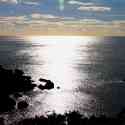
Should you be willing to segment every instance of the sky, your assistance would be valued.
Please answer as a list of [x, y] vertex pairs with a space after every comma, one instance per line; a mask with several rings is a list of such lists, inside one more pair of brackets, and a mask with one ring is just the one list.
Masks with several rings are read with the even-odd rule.
[[0, 0], [0, 35], [7, 35], [16, 34], [31, 35], [56, 34], [74, 35], [74, 34], [78, 35], [97, 34], [101, 34], [124, 35], [125, 31], [125, 0]]

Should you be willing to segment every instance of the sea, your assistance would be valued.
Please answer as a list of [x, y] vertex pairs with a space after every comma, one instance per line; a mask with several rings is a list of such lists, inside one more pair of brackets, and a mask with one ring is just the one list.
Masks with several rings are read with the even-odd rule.
[[[125, 108], [125, 37], [105, 37], [83, 36], [41, 36], [13, 37], [7, 36], [9, 37], [0, 37], [0, 63], [4, 68], [13, 69], [17, 68], [23, 70], [26, 75], [30, 75], [35, 83], [39, 85], [40, 83], [39, 79], [42, 78], [48, 79], [54, 82], [54, 89], [50, 90], [45, 90], [35, 89], [29, 92], [18, 100], [26, 99], [29, 103], [29, 105], [26, 109], [20, 110], [15, 108], [13, 111], [9, 112], [1, 113], [0, 116], [3, 116], [6, 120], [8, 124], [14, 122], [14, 121], [32, 117], [44, 115], [45, 116], [52, 113], [63, 114], [67, 112], [77, 111], [87, 117], [94, 115], [98, 115], [105, 114], [111, 116], [115, 115]], [[5, 84], [1, 82], [0, 84]]]

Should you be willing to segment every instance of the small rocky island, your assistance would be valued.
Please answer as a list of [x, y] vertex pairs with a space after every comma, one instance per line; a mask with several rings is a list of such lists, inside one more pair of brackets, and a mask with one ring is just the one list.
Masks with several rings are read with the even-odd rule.
[[[55, 88], [54, 87], [54, 83], [50, 80], [48, 80], [40, 78], [40, 82], [45, 82], [45, 85], [40, 84], [38, 87], [31, 78], [30, 76], [25, 75], [23, 71], [18, 69], [13, 70], [2, 68], [4, 67], [0, 66], [0, 86], [1, 84], [0, 89], [0, 98], [2, 101], [0, 103], [0, 112], [3, 112], [10, 111], [15, 108], [16, 102], [16, 101], [15, 98], [18, 99], [18, 97], [21, 97], [23, 93], [24, 94], [29, 91], [31, 91], [36, 87], [37, 87], [41, 90], [49, 89], [48, 90]], [[26, 108], [28, 106], [28, 102], [27, 102], [23, 100], [24, 101], [19, 102], [17, 105], [18, 108], [21, 109]], [[11, 97], [16, 97], [14, 98], [13, 98]]]
[[54, 88], [54, 83], [50, 80], [45, 79], [41, 78], [39, 80], [40, 82], [44, 82], [46, 84], [44, 85], [41, 84], [37, 87], [42, 90], [48, 89], [49, 90]]

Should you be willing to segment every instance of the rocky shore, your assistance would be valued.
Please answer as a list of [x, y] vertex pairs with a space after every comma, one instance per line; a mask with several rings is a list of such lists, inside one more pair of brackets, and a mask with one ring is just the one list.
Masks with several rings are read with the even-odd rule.
[[[16, 99], [17, 99], [23, 95], [25, 95], [26, 92], [31, 91], [36, 87], [40, 89], [41, 91], [47, 89], [49, 90], [54, 88], [54, 83], [50, 80], [48, 80], [41, 78], [40, 79], [41, 84], [37, 86], [34, 82], [30, 76], [25, 75], [23, 71], [18, 69], [13, 70], [2, 68], [4, 67], [0, 66], [0, 98], [2, 101], [0, 103], [0, 113], [3, 112], [5, 112], [10, 111], [14, 109], [16, 104]], [[19, 104], [17, 104], [17, 107], [20, 109], [26, 108], [28, 106], [28, 102], [27, 102], [23, 100], [24, 101], [19, 102]], [[45, 85], [42, 85], [42, 82], [45, 82]]]

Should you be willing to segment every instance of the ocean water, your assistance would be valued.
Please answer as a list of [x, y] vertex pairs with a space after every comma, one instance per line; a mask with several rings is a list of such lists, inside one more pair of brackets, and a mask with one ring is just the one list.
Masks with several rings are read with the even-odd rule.
[[[31, 76], [36, 84], [40, 84], [39, 78], [44, 78], [52, 80], [55, 84], [55, 89], [43, 91], [36, 89], [32, 92], [27, 93], [27, 95], [23, 97], [28, 100], [30, 104], [28, 108], [24, 110], [20, 110], [16, 109], [14, 111], [1, 114], [10, 122], [18, 119], [22, 119], [28, 117], [33, 117], [36, 115], [45, 115], [54, 112], [61, 114], [71, 111], [78, 111], [82, 114], [88, 116], [94, 114], [98, 115], [102, 114], [113, 115], [121, 111], [125, 106], [125, 82], [123, 81], [125, 78], [125, 37], [91, 37], [61, 36], [43, 36], [39, 37], [27, 37], [23, 38], [15, 37], [0, 37], [0, 64], [7, 68], [15, 69], [16, 68], [22, 69], [26, 74]], [[59, 85], [60, 89], [56, 89]]]

